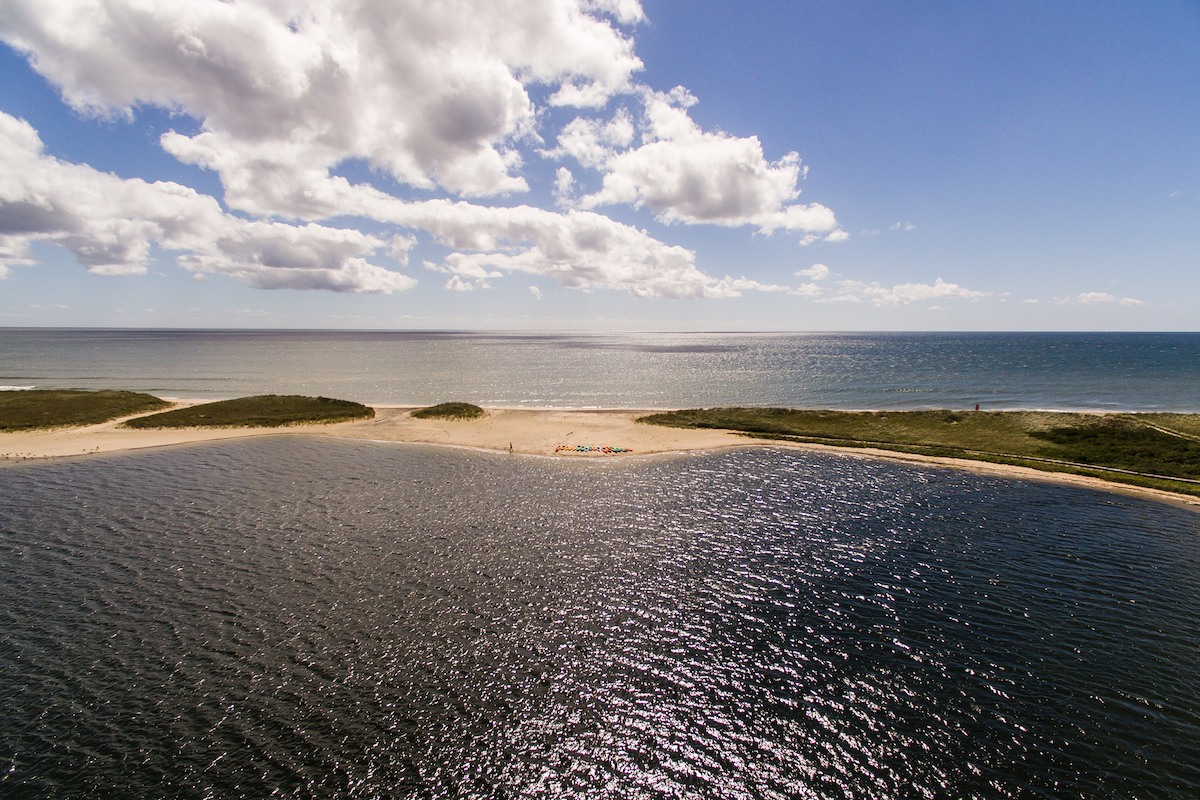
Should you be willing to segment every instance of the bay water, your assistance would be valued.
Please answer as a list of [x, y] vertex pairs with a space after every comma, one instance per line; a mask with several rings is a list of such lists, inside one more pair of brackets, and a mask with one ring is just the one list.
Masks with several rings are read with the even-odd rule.
[[602, 462], [513, 456], [412, 445], [279, 437], [0, 468], [0, 795], [7, 797], [583, 797], [624, 798], [1193, 797], [1200, 793], [1200, 517], [1191, 511], [1117, 495], [841, 456], [763, 449]]

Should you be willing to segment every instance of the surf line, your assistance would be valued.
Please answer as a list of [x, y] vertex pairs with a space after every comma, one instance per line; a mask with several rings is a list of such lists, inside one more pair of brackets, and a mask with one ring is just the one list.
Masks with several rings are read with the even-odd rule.
[[561, 445], [556, 447], [555, 453], [564, 452], [581, 452], [579, 453], [594, 452], [608, 454], [633, 453], [631, 449], [619, 447], [577, 445]]

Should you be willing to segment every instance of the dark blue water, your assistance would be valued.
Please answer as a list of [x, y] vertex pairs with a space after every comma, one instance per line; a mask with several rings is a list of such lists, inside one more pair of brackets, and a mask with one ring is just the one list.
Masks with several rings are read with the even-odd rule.
[[323, 395], [369, 403], [426, 405], [451, 399], [496, 406], [675, 408], [741, 405], [852, 409], [952, 408], [1093, 410], [1200, 412], [1200, 334], [1163, 333], [561, 334], [281, 331], [137, 331], [0, 329], [0, 386], [129, 389], [176, 397], [223, 398], [269, 393]]
[[1200, 517], [1182, 509], [1114, 495], [838, 456], [758, 449], [679, 457], [589, 463], [395, 445], [282, 437], [0, 468], [0, 795], [7, 797], [598, 797], [621, 798], [1194, 797], [1200, 795]]

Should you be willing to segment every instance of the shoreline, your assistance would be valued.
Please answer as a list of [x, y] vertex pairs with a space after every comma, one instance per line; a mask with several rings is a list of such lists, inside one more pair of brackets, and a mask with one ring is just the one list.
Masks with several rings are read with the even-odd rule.
[[[890, 450], [756, 439], [725, 430], [675, 428], [635, 423], [635, 418], [664, 409], [639, 409], [487, 407], [487, 416], [474, 420], [418, 420], [408, 414], [421, 406], [376, 405], [374, 419], [328, 424], [310, 424], [271, 428], [200, 428], [139, 430], [117, 428], [120, 422], [140, 415], [82, 427], [0, 433], [0, 463], [70, 457], [263, 436], [310, 435], [384, 442], [422, 443], [537, 456], [567, 458], [621, 458], [689, 453], [748, 447], [790, 448], [948, 468], [1012, 479], [1035, 480], [1151, 499], [1200, 512], [1200, 497], [1106, 481], [1098, 478], [973, 460], [903, 453]], [[209, 401], [170, 398], [181, 407]], [[605, 453], [600, 448], [620, 448], [629, 452]], [[563, 450], [564, 447], [598, 448], [589, 451]]]

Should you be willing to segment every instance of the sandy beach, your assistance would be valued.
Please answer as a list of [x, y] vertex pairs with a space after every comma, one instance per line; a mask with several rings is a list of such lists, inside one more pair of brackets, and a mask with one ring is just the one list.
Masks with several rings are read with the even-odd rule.
[[[424, 443], [559, 458], [633, 458], [659, 454], [709, 451], [734, 447], [785, 447], [839, 453], [853, 457], [886, 459], [960, 469], [981, 474], [1078, 486], [1158, 500], [1200, 511], [1200, 498], [1104, 481], [1085, 476], [1046, 472], [1023, 467], [871, 449], [759, 440], [726, 431], [673, 428], [640, 424], [635, 419], [661, 409], [634, 410], [619, 409], [488, 408], [486, 417], [474, 420], [421, 420], [409, 416], [414, 407], [375, 406], [375, 419], [333, 424], [269, 428], [169, 429], [143, 430], [119, 428], [121, 419], [90, 426], [37, 431], [0, 433], [0, 461], [69, 457], [258, 436], [314, 435], [378, 441]], [[626, 453], [604, 452], [603, 448], [622, 448]], [[204, 401], [175, 400], [181, 406]]]

